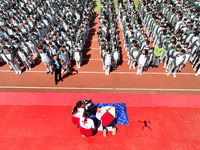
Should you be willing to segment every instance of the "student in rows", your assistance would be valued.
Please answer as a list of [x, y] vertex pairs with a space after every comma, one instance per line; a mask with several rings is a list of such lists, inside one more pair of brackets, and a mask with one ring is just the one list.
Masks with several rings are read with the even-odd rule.
[[45, 66], [47, 71], [47, 75], [48, 74], [51, 72], [52, 75], [53, 73], [53, 72], [51, 64], [50, 54], [50, 50], [46, 49], [48, 48], [44, 48], [41, 46], [37, 49], [39, 49], [39, 54], [41, 58], [41, 59]]
[[130, 65], [129, 69], [131, 69], [133, 67], [134, 70], [137, 62], [138, 64], [138, 59], [140, 55], [141, 51], [140, 52], [139, 46], [137, 43], [134, 48], [133, 46], [132, 49], [130, 51]]
[[147, 50], [142, 50], [142, 52], [139, 57], [138, 60], [138, 65], [137, 72], [137, 76], [138, 74], [142, 75], [143, 69], [146, 64], [147, 66], [147, 60], [148, 62], [147, 58], [148, 52]]
[[159, 44], [159, 45], [155, 47], [154, 52], [154, 54], [153, 61], [151, 65], [153, 66], [151, 67], [158, 67], [160, 62], [160, 57], [163, 53], [164, 49], [162, 46], [162, 43]]
[[106, 55], [105, 56], [105, 75], [109, 75], [110, 71], [110, 69], [112, 62], [112, 57], [110, 53], [112, 53], [108, 50]]
[[175, 56], [174, 61], [171, 67], [170, 68], [168, 73], [167, 74], [168, 77], [174, 69], [173, 76], [175, 79], [176, 75], [176, 74], [178, 70], [179, 70], [181, 65], [183, 65], [184, 62], [186, 57], [184, 54], [185, 54], [185, 50], [183, 49], [179, 51], [181, 52], [176, 55]]
[[17, 55], [18, 57], [26, 68], [26, 72], [28, 70], [31, 70], [31, 67], [28, 61], [28, 59], [25, 52], [19, 47], [17, 49]]

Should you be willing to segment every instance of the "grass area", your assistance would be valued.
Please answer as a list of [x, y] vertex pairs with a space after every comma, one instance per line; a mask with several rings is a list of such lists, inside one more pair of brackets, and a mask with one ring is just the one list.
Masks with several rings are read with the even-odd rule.
[[[93, 0], [94, 4], [94, 10], [92, 11], [96, 12], [100, 12], [101, 7], [101, 3], [99, 2], [102, 0]], [[136, 6], [136, 10], [139, 3], [139, 0], [134, 0]], [[117, 8], [117, 0], [114, 0], [115, 8]], [[126, 0], [122, 0], [124, 1]]]

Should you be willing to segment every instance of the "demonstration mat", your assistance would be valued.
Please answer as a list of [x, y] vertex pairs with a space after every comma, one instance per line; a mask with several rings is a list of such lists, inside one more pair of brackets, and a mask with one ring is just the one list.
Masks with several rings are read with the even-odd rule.
[[117, 125], [129, 125], [128, 117], [127, 113], [126, 104], [124, 103], [95, 103], [94, 105], [100, 108], [106, 106], [110, 106], [115, 107], [116, 111]]

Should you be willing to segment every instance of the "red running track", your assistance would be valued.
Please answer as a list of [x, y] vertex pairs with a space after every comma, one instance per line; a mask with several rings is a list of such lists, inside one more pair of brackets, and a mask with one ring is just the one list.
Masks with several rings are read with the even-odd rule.
[[77, 69], [74, 63], [74, 61], [71, 70], [73, 70], [72, 74], [63, 73], [64, 82], [59, 82], [57, 86], [55, 85], [54, 80], [54, 75], [48, 74], [47, 76], [44, 65], [38, 59], [36, 64], [31, 71], [23, 72], [21, 76], [17, 75], [16, 76], [14, 72], [10, 72], [8, 66], [4, 64], [0, 67], [0, 92], [47, 92], [82, 93], [127, 93], [131, 94], [135, 93], [142, 94], [200, 94], [200, 76], [196, 77], [194, 75], [194, 71], [189, 63], [183, 68], [181, 73], [178, 73], [176, 79], [171, 76], [167, 77], [162, 64], [157, 68], [151, 68], [141, 76], [136, 76], [136, 70], [129, 70], [129, 65], [127, 65], [128, 60], [127, 53], [123, 46], [124, 44], [121, 31], [119, 28], [120, 34], [120, 38], [122, 50], [122, 60], [119, 64], [117, 70], [111, 72], [110, 76], [105, 76], [104, 72], [102, 68], [102, 61], [100, 56], [100, 52], [97, 37], [98, 39], [97, 33], [99, 24], [98, 19], [98, 14], [94, 13], [90, 31], [89, 38], [86, 43], [83, 56], [84, 60], [81, 69]]

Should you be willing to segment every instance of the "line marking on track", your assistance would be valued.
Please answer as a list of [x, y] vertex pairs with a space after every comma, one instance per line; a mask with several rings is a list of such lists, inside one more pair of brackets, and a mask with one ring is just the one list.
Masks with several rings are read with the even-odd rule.
[[85, 87], [29, 87], [13, 86], [0, 86], [0, 89], [14, 89], [12, 88], [19, 89], [45, 89], [60, 90], [110, 90], [125, 91], [150, 91], [148, 90], [155, 91], [191, 91], [195, 92], [200, 91], [200, 89], [161, 89], [151, 88], [153, 89], [149, 88], [99, 88], [87, 87], [89, 88]]
[[[78, 71], [78, 73], [83, 74], [105, 74], [105, 72], [101, 71], [103, 72], [98, 71], [100, 72], [96, 71]], [[166, 75], [166, 73], [164, 72], [144, 72], [143, 75], [146, 75], [144, 74], [149, 75]], [[112, 72], [109, 74], [121, 74], [126, 75], [135, 74], [138, 72]], [[28, 73], [46, 73], [46, 71], [25, 71]], [[179, 75], [193, 75], [196, 73], [176, 73]], [[13, 71], [7, 70], [0, 70], [0, 72], [13, 73]]]

